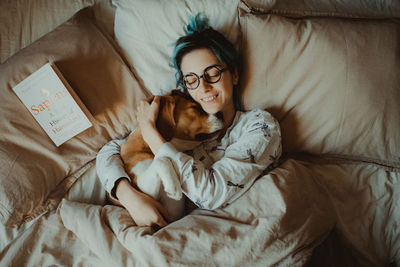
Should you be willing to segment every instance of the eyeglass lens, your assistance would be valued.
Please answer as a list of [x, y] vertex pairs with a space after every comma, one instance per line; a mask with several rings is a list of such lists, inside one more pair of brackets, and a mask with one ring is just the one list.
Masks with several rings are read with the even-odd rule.
[[222, 74], [223, 70], [221, 70], [216, 66], [212, 65], [214, 66], [210, 66], [205, 69], [203, 74], [199, 77], [197, 74], [193, 73], [186, 74], [184, 77], [184, 85], [189, 89], [196, 89], [200, 84], [200, 79], [203, 78], [206, 82], [211, 83], [215, 83], [219, 81], [221, 77], [221, 72]]

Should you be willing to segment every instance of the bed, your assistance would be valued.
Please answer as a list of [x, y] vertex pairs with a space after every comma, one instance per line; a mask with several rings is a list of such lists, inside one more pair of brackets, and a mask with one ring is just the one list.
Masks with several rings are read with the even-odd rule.
[[[0, 100], [0, 266], [400, 266], [400, 4], [394, 1], [232, 0], [211, 1], [169, 0], [76, 0], [0, 1]], [[174, 72], [169, 60], [174, 40], [183, 33], [188, 17], [202, 11], [214, 27], [222, 32], [235, 44], [241, 55], [243, 68], [239, 94], [244, 109], [262, 108], [267, 110], [279, 120], [282, 132], [283, 155], [277, 168], [266, 171], [243, 196], [226, 207], [215, 210], [192, 209], [185, 217], [157, 231], [149, 227], [135, 227], [125, 209], [107, 204], [105, 193], [96, 175], [95, 160], [97, 152], [108, 141], [125, 135], [136, 126], [133, 110], [140, 99], [158, 94], [164, 94], [175, 88]], [[54, 62], [94, 117], [93, 126], [60, 146], [55, 146], [12, 91], [13, 87], [48, 61]]]

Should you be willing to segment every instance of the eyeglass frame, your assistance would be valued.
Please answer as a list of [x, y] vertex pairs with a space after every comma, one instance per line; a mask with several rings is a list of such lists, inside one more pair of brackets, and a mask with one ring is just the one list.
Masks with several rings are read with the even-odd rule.
[[[200, 79], [203, 78], [203, 80], [210, 84], [214, 84], [220, 81], [222, 76], [222, 73], [231, 68], [227, 67], [220, 69], [221, 67], [220, 65], [216, 64], [206, 67], [203, 71], [203, 74], [201, 75], [200, 76], [193, 72], [188, 73], [182, 76], [181, 80], [181, 84], [185, 89], [194, 91], [195, 90], [199, 87], [201, 82]], [[212, 82], [207, 79], [206, 71], [214, 67], [218, 69], [219, 72], [219, 76], [217, 80], [213, 82]], [[197, 78], [197, 85], [195, 88], [191, 88], [187, 87], [185, 81], [185, 77], [189, 75], [195, 75]]]

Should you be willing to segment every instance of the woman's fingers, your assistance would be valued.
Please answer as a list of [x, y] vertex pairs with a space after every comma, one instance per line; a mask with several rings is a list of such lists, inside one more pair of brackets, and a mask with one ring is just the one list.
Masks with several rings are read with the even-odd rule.
[[148, 102], [148, 99], [142, 99], [139, 103], [136, 109], [137, 119], [141, 119], [144, 116], [154, 121], [156, 117], [157, 117], [160, 103], [160, 96], [154, 96], [156, 97], [152, 97], [151, 102]]
[[154, 223], [156, 224], [162, 228], [163, 227], [167, 226], [168, 224], [161, 214], [158, 214], [159, 216], [156, 222]]
[[156, 105], [159, 106], [161, 97], [159, 96], [155, 96], [152, 101], [151, 103], [153, 106], [153, 102], [155, 106]]
[[156, 96], [151, 96], [145, 99], [142, 100], [145, 101], [149, 103], [151, 103], [155, 97]]
[[158, 115], [158, 111], [160, 103], [160, 98], [159, 96], [155, 96], [152, 102], [151, 103], [147, 103], [145, 104], [148, 112], [152, 112], [150, 113], [154, 115], [152, 116], [154, 116]]

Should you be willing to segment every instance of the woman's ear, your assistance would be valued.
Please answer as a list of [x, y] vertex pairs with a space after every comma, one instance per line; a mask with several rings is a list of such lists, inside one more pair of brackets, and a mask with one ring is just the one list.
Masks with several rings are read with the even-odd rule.
[[239, 76], [237, 67], [236, 66], [232, 72], [231, 71], [232, 75], [232, 79], [233, 85], [237, 85], [239, 81]]

